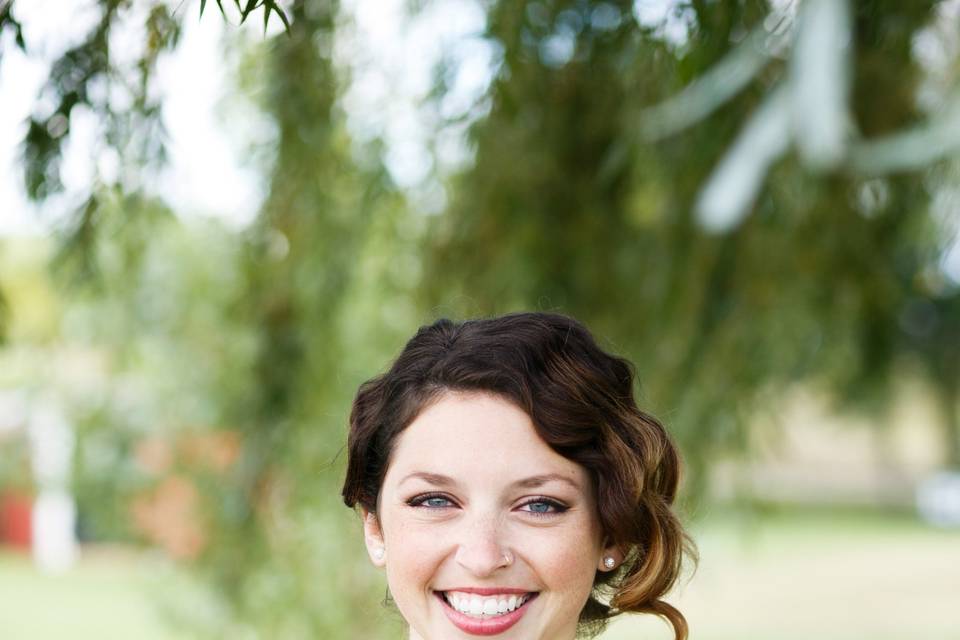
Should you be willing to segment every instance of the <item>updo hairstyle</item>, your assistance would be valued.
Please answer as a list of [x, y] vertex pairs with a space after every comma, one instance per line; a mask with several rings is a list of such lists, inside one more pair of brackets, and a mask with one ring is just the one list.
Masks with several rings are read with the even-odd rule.
[[446, 319], [421, 327], [387, 372], [362, 384], [352, 406], [348, 444], [348, 466], [342, 493], [345, 504], [376, 513], [379, 494], [397, 436], [429, 405], [448, 391], [493, 393], [527, 412], [540, 438], [557, 453], [587, 469], [596, 493], [597, 514], [608, 545], [613, 542], [626, 556], [618, 571], [596, 573], [593, 592], [580, 615], [581, 634], [596, 635], [610, 618], [624, 612], [649, 613], [663, 617], [672, 625], [676, 640], [687, 639], [687, 623], [680, 611], [662, 599], [678, 579], [685, 554], [693, 555], [693, 546], [672, 509], [679, 483], [680, 463], [677, 449], [660, 422], [637, 407], [633, 391], [634, 372], [630, 361], [604, 352], [583, 325], [570, 317], [548, 313], [517, 313], [494, 318], [453, 322]]

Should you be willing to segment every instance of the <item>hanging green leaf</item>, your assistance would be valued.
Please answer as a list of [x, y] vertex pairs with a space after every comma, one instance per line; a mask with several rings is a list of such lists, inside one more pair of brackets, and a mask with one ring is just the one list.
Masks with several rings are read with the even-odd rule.
[[760, 190], [771, 164], [784, 154], [790, 143], [790, 92], [782, 87], [774, 92], [752, 116], [745, 127], [713, 173], [702, 190], [697, 203], [697, 217], [702, 226], [709, 231], [718, 233], [729, 231], [738, 225], [746, 215]]
[[923, 124], [885, 136], [860, 142], [851, 148], [850, 163], [855, 170], [867, 175], [879, 175], [907, 171], [916, 171], [948, 157], [960, 154], [960, 94], [944, 111]]
[[241, 14], [241, 24], [245, 21], [251, 12], [259, 5], [262, 0], [247, 0], [246, 6], [242, 9]]
[[265, 6], [265, 27], [270, 11], [276, 12], [278, 16], [283, 23], [287, 32], [290, 30], [290, 23], [287, 16], [282, 8], [277, 4], [276, 0], [264, 0]]
[[[755, 29], [727, 55], [679, 93], [658, 104], [644, 110], [641, 115], [642, 121], [641, 126], [644, 137], [652, 141], [666, 137], [683, 130], [704, 119], [735, 96], [740, 91], [767, 65], [773, 50], [780, 45], [772, 46], [769, 41], [771, 36], [762, 25]], [[778, 42], [787, 36], [774, 36]]]
[[790, 83], [792, 92], [793, 122], [797, 147], [801, 157], [811, 168], [821, 170], [835, 167], [845, 158], [850, 121], [848, 108], [851, 23], [847, 3], [841, 0], [811, 0], [802, 6], [795, 45], [792, 53]]

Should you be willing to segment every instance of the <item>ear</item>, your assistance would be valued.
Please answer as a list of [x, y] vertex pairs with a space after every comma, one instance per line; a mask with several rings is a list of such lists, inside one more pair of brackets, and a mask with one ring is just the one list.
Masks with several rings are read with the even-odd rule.
[[384, 567], [386, 560], [386, 550], [382, 532], [379, 521], [376, 514], [365, 509], [361, 509], [363, 519], [364, 537], [366, 547], [372, 563], [378, 567]]
[[600, 557], [598, 561], [598, 569], [602, 572], [609, 572], [618, 568], [622, 563], [624, 559], [624, 555], [620, 548], [611, 544], [606, 546], [602, 549]]

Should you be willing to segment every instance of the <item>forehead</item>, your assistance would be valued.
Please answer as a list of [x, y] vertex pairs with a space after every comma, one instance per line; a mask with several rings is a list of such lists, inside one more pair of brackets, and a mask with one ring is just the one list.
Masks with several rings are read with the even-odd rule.
[[385, 480], [386, 484], [411, 472], [439, 473], [459, 480], [508, 484], [518, 477], [550, 473], [562, 475], [586, 488], [587, 472], [578, 464], [556, 453], [538, 435], [528, 415], [511, 402], [492, 394], [448, 392], [426, 408], [397, 438]]

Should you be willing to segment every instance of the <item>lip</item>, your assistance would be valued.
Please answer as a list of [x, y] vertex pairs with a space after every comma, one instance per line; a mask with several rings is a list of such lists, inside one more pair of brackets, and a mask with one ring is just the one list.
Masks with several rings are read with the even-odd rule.
[[477, 618], [464, 614], [452, 608], [445, 599], [442, 591], [434, 591], [434, 594], [438, 599], [445, 614], [454, 626], [470, 635], [489, 636], [496, 635], [504, 632], [516, 624], [525, 614], [530, 603], [537, 598], [538, 592], [533, 592], [513, 589], [501, 590], [486, 588], [467, 588], [463, 589], [450, 589], [450, 591], [458, 591], [482, 595], [527, 593], [532, 593], [531, 597], [521, 606], [511, 612], [487, 619]]

